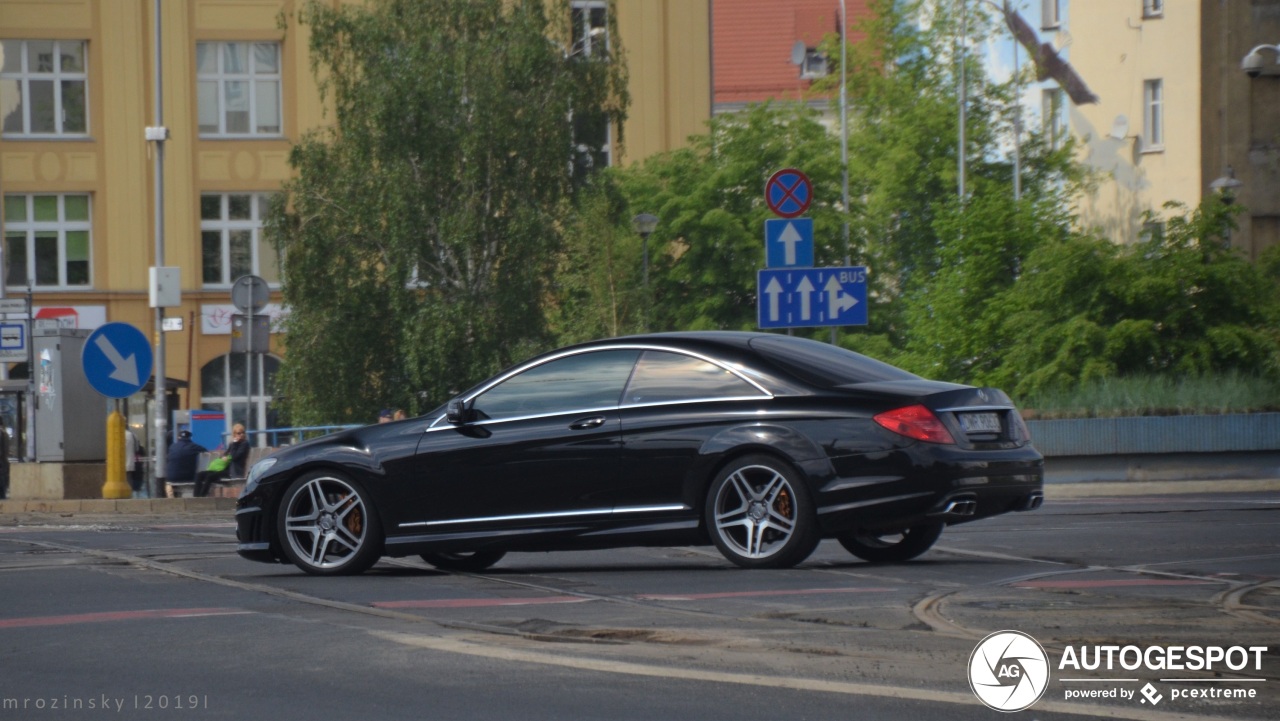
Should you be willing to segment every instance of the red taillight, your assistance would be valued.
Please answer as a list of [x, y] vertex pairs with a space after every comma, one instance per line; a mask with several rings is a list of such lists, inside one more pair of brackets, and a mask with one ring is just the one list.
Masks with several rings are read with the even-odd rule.
[[874, 421], [892, 432], [921, 441], [943, 444], [954, 444], [955, 442], [951, 434], [933, 412], [922, 405], [914, 405], [881, 413], [873, 417]]

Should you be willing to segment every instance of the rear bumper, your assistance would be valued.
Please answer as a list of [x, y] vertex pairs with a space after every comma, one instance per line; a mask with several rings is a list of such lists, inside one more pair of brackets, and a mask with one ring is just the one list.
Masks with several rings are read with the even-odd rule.
[[892, 530], [931, 520], [939, 520], [952, 525], [1010, 512], [1034, 510], [1043, 502], [1044, 458], [1030, 445], [1015, 449], [976, 452], [940, 445], [920, 443], [888, 453], [833, 459], [832, 466], [838, 473], [819, 487], [816, 499], [820, 525], [824, 536], [839, 536], [857, 529]]

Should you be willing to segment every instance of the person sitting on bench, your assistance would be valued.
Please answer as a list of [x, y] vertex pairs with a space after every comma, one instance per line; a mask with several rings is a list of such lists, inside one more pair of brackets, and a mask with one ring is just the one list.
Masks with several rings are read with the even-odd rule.
[[196, 475], [196, 469], [200, 453], [207, 452], [207, 449], [191, 440], [193, 434], [188, 430], [182, 430], [177, 433], [177, 440], [168, 450], [166, 468], [166, 478], [171, 483], [185, 483], [192, 482]]
[[193, 494], [196, 498], [206, 496], [213, 482], [232, 477], [243, 478], [245, 474], [245, 465], [250, 451], [244, 424], [237, 423], [233, 425], [231, 442], [221, 456], [210, 463], [210, 468], [197, 474]]

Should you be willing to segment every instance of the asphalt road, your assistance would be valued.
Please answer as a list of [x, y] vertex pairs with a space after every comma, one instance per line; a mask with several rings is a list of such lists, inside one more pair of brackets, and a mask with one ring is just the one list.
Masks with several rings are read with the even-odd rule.
[[[1280, 494], [1228, 494], [1058, 500], [1039, 510], [949, 528], [932, 552], [906, 565], [867, 565], [827, 541], [804, 566], [786, 571], [745, 571], [731, 566], [710, 548], [661, 548], [554, 554], [512, 554], [484, 574], [443, 574], [414, 559], [385, 560], [360, 578], [312, 578], [289, 566], [261, 565], [237, 558], [229, 513], [153, 516], [23, 515], [0, 521], [0, 719], [115, 717], [131, 718], [414, 719], [1007, 719], [981, 704], [969, 686], [969, 658], [986, 635], [1006, 629], [1027, 633], [1043, 646], [1050, 669], [1042, 697], [1018, 718], [1280, 719]], [[1122, 667], [1139, 652], [1159, 660], [1170, 647], [1241, 649], [1209, 670]], [[1090, 653], [1115, 645], [1113, 668], [1086, 669]], [[1080, 668], [1060, 665], [1071, 652], [1086, 654]], [[1227, 662], [1260, 647], [1245, 666], [1231, 669]]]

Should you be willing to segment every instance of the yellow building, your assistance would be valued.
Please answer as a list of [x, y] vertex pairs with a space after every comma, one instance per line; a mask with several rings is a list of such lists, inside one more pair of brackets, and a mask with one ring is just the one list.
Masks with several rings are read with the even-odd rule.
[[1258, 45], [1280, 43], [1280, 0], [1042, 0], [1046, 7], [1055, 7], [1062, 18], [1051, 39], [1069, 54], [1070, 62], [1101, 101], [1071, 108], [1070, 124], [1073, 134], [1082, 141], [1083, 160], [1101, 174], [1098, 189], [1080, 200], [1083, 224], [1100, 228], [1114, 241], [1132, 242], [1159, 230], [1159, 222], [1144, 228], [1144, 211], [1167, 217], [1163, 204], [1173, 200], [1194, 208], [1207, 193], [1226, 191], [1247, 208], [1231, 241], [1253, 258], [1280, 239], [1280, 127], [1280, 69], [1275, 66], [1277, 51], [1266, 53], [1262, 77], [1252, 78], [1241, 69], [1242, 60]]
[[[149, 306], [149, 268], [155, 264], [153, 149], [143, 132], [154, 123], [154, 4], [152, 0], [0, 0], [0, 124], [0, 190], [4, 197], [4, 253], [7, 294], [24, 296], [30, 287], [37, 316], [82, 329], [120, 320], [156, 334], [154, 311]], [[265, 201], [291, 174], [286, 159], [293, 139], [326, 120], [310, 68], [306, 32], [293, 23], [281, 31], [277, 19], [302, 4], [295, 0], [163, 0], [161, 23], [163, 114], [170, 138], [164, 143], [164, 264], [181, 270], [182, 305], [165, 312], [184, 321], [182, 330], [166, 333], [166, 376], [190, 382], [180, 399], [183, 407], [219, 410], [253, 428], [273, 426], [270, 399], [255, 382], [252, 413], [248, 413], [245, 355], [230, 354], [231, 286], [238, 276], [253, 274], [277, 282], [279, 262], [260, 234]], [[619, 0], [617, 22], [629, 63], [633, 104], [623, 147], [609, 149], [603, 162], [628, 162], [683, 145], [688, 136], [702, 131], [711, 107], [708, 0]], [[571, 12], [585, 38], [598, 43], [610, 4], [601, 0], [573, 0]], [[259, 358], [253, 375], [270, 377], [279, 363], [276, 354]], [[143, 428], [147, 414], [130, 406], [130, 424]], [[280, 314], [278, 287], [266, 312]]]

